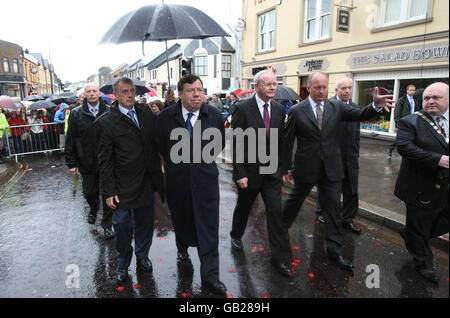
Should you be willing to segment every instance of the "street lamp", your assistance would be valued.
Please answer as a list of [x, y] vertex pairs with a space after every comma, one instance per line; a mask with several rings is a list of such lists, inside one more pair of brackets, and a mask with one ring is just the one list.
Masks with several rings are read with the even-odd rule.
[[236, 46], [235, 61], [236, 69], [236, 73], [234, 87], [241, 87], [241, 51], [242, 33], [245, 28], [245, 20], [241, 18], [239, 18], [235, 25], [234, 30]]

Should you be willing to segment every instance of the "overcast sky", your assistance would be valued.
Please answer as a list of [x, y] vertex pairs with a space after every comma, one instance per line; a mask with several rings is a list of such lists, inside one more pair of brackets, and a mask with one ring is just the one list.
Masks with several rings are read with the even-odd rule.
[[[90, 75], [97, 73], [99, 68], [106, 65], [113, 69], [124, 63], [131, 63], [142, 57], [142, 43], [135, 43], [98, 45], [98, 43], [109, 28], [120, 18], [127, 13], [147, 5], [158, 4], [162, 0], [127, 0], [123, 1], [105, 0], [42, 0], [38, 1], [32, 0], [15, 1], [11, 0], [2, 0], [0, 6], [2, 14], [0, 21], [0, 39], [18, 44], [31, 53], [41, 53], [54, 64], [56, 73], [63, 82], [68, 81], [74, 82], [84, 80]], [[242, 0], [165, 0], [165, 3], [190, 5], [201, 10], [225, 27], [226, 23], [233, 26], [241, 15]], [[164, 43], [154, 42], [145, 42], [145, 56], [152, 56], [164, 49]]]

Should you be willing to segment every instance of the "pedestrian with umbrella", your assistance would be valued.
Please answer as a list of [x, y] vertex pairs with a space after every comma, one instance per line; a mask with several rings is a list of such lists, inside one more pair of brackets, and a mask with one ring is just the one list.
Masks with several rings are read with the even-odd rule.
[[0, 164], [6, 162], [4, 161], [5, 157], [5, 153], [6, 147], [5, 148], [6, 143], [8, 130], [6, 129], [9, 127], [8, 122], [5, 115], [1, 111], [0, 114]]
[[14, 110], [10, 112], [10, 117], [8, 121], [9, 125], [12, 128], [10, 129], [13, 141], [13, 145], [15, 152], [15, 154], [23, 153], [22, 135], [24, 132], [24, 128], [22, 127], [18, 128], [14, 128], [12, 127], [19, 126], [24, 126], [25, 124], [21, 118], [20, 118], [15, 110]]
[[[145, 85], [145, 83], [137, 79], [131, 79], [135, 87], [135, 92], [136, 96], [144, 95], [145, 94], [149, 92], [148, 88]], [[103, 85], [100, 89], [101, 92], [108, 95], [113, 93], [113, 87], [115, 83], [118, 79], [114, 78]]]

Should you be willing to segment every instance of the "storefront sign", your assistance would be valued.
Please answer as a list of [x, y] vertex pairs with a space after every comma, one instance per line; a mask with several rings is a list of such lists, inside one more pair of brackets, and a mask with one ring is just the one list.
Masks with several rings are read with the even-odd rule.
[[418, 46], [412, 46], [372, 52], [361, 54], [353, 54], [347, 61], [348, 65], [352, 68], [372, 67], [381, 66], [405, 64], [428, 63], [432, 62], [449, 61], [449, 42], [442, 42], [440, 43], [428, 44], [422, 47]]
[[349, 10], [340, 8], [338, 10], [337, 29], [338, 32], [344, 32], [348, 33], [349, 32], [350, 18], [350, 14]]
[[320, 71], [324, 71], [330, 66], [329, 62], [327, 58], [322, 58], [324, 59], [310, 59], [301, 61], [299, 67], [299, 72], [302, 73], [306, 73]]

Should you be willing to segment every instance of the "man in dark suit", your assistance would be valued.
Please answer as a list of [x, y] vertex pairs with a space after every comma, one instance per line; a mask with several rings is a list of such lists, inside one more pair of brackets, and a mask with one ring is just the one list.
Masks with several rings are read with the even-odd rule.
[[[70, 173], [75, 177], [79, 177], [81, 172], [82, 178], [83, 194], [90, 207], [88, 219], [88, 224], [94, 224], [96, 220], [99, 206], [100, 183], [96, 144], [96, 134], [94, 122], [97, 118], [110, 111], [108, 106], [100, 99], [101, 94], [98, 85], [94, 83], [89, 83], [85, 85], [84, 93], [86, 97], [83, 101], [81, 105], [72, 110], [69, 119], [65, 145], [65, 153], [66, 163], [69, 168]], [[106, 205], [106, 198], [102, 196], [103, 214], [101, 225], [104, 229], [104, 234], [107, 239], [115, 238], [112, 229], [112, 210]]]
[[[234, 212], [232, 230], [230, 234], [232, 247], [236, 250], [243, 250], [242, 240], [246, 227], [251, 208], [258, 194], [261, 193], [266, 208], [268, 236], [272, 255], [272, 263], [279, 272], [286, 276], [292, 276], [288, 254], [288, 234], [282, 223], [282, 214], [281, 195], [282, 177], [281, 164], [283, 160], [285, 115], [285, 108], [272, 100], [277, 90], [277, 83], [275, 75], [269, 71], [262, 71], [255, 76], [255, 95], [249, 98], [240, 101], [235, 108], [232, 121], [232, 127], [234, 131], [239, 128], [245, 131], [251, 130], [257, 136], [256, 140], [245, 142], [241, 139], [235, 138], [233, 153], [233, 179], [238, 187], [238, 200]], [[275, 165], [273, 172], [262, 172], [261, 168], [269, 166], [258, 157], [253, 163], [249, 158], [253, 151], [259, 154], [261, 146], [266, 146], [266, 154], [269, 154], [270, 159], [276, 161], [268, 164]], [[244, 160], [240, 161], [237, 156], [244, 153]], [[252, 141], [256, 145], [250, 145]], [[254, 146], [254, 150], [249, 150]]]
[[[416, 91], [416, 87], [412, 84], [407, 86], [405, 95], [398, 99], [395, 109], [394, 113], [394, 117], [396, 125], [397, 126], [400, 119], [411, 114], [413, 114], [420, 109], [419, 107], [419, 103], [415, 95]], [[395, 142], [388, 148], [388, 155], [392, 157], [392, 153], [396, 146]]]
[[[178, 259], [182, 264], [189, 261], [188, 247], [193, 246], [197, 248], [201, 264], [200, 268], [202, 284], [218, 295], [226, 295], [226, 287], [219, 279], [219, 254], [218, 249], [219, 209], [220, 197], [218, 179], [219, 172], [214, 160], [224, 148], [225, 130], [221, 113], [213, 107], [203, 102], [204, 93], [203, 84], [199, 77], [192, 75], [186, 75], [178, 82], [178, 89], [180, 100], [175, 104], [163, 110], [159, 115], [157, 121], [157, 140], [165, 166], [167, 199], [175, 231], [178, 254]], [[207, 145], [215, 145], [213, 150], [207, 150]], [[215, 133], [210, 136], [206, 130]], [[175, 139], [170, 136], [175, 134]]]
[[421, 276], [433, 282], [439, 282], [434, 270], [432, 251], [429, 244], [429, 239], [434, 238], [449, 232], [449, 154], [448, 139], [449, 133], [448, 128], [449, 86], [444, 83], [434, 83], [426, 88], [423, 95], [423, 109], [415, 114], [406, 116], [399, 121], [396, 143], [402, 158], [402, 162], [395, 189], [395, 195], [406, 203], [406, 226], [399, 231], [405, 242], [407, 249], [413, 257], [416, 269]]
[[108, 206], [114, 211], [112, 220], [116, 238], [116, 247], [119, 253], [119, 264], [117, 272], [117, 283], [123, 283], [128, 275], [127, 271], [132, 259], [133, 253], [132, 240], [134, 234], [137, 269], [148, 272], [152, 271], [152, 264], [148, 256], [149, 250], [152, 242], [154, 226], [154, 192], [159, 191], [162, 201], [164, 201], [164, 183], [155, 135], [155, 124], [156, 118], [148, 106], [135, 103], [135, 87], [130, 78], [122, 77], [117, 80], [113, 86], [115, 96], [117, 100], [112, 106], [110, 112], [97, 119], [98, 132], [97, 134], [98, 156], [102, 189]]
[[291, 108], [288, 119], [286, 130], [286, 144], [287, 148], [286, 163], [284, 168], [286, 172], [292, 165], [292, 147], [295, 136], [297, 140], [297, 150], [294, 162], [294, 170], [284, 177], [289, 180], [294, 179], [295, 187], [288, 197], [283, 212], [283, 219], [285, 226], [289, 228], [294, 221], [305, 199], [313, 187], [317, 184], [320, 194], [319, 199], [325, 218], [327, 248], [328, 256], [336, 261], [342, 268], [353, 271], [353, 265], [342, 256], [342, 235], [337, 224], [340, 206], [341, 183], [344, 177], [344, 171], [339, 143], [341, 121], [363, 121], [377, 116], [382, 108], [389, 109], [392, 95], [379, 96], [377, 87], [374, 96], [374, 103], [362, 109], [352, 107], [338, 100], [326, 100], [328, 89], [328, 75], [319, 72], [311, 75], [308, 80], [309, 98]]

